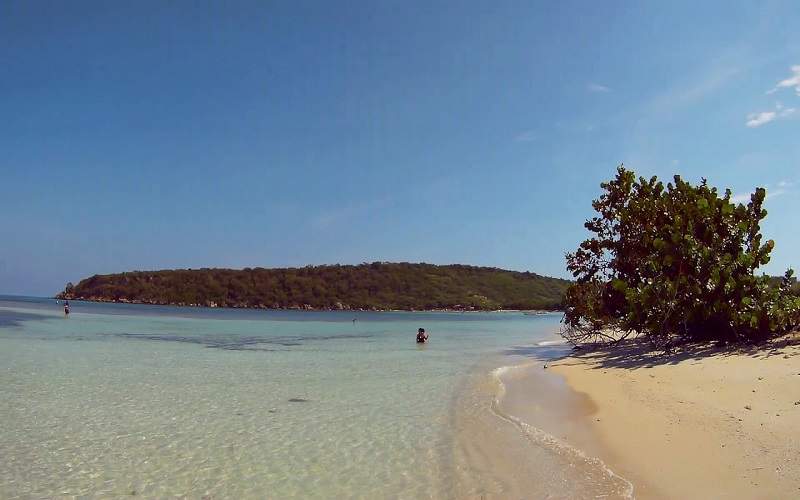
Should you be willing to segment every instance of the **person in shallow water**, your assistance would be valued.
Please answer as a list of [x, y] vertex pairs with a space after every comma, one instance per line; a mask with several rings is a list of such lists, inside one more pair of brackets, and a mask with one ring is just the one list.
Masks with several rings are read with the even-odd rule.
[[69, 315], [70, 311], [69, 302], [67, 301], [65, 301], [64, 310], [65, 315]]
[[426, 333], [424, 328], [419, 328], [418, 331], [416, 338], [416, 342], [419, 343], [425, 343], [428, 339], [428, 334]]

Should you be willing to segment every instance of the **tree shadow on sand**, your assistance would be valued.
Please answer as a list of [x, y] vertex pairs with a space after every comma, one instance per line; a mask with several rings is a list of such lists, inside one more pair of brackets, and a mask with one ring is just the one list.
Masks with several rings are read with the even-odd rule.
[[[800, 331], [757, 344], [724, 346], [714, 342], [685, 344], [673, 346], [667, 351], [653, 349], [647, 342], [640, 339], [629, 340], [613, 345], [598, 345], [569, 350], [566, 346], [555, 346], [548, 353], [552, 355], [558, 347], [563, 351], [554, 360], [563, 366], [590, 364], [592, 369], [615, 368], [625, 368], [629, 369], [648, 368], [663, 365], [676, 365], [680, 363], [695, 361], [714, 356], [726, 357], [739, 356], [748, 356], [759, 359], [765, 359], [776, 356], [788, 358], [800, 355]], [[541, 360], [548, 358], [541, 347], [516, 346], [504, 351], [507, 355], [525, 356]]]

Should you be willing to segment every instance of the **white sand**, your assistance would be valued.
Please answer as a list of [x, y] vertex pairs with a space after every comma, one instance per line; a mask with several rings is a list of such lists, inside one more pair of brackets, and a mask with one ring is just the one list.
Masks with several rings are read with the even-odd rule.
[[724, 351], [710, 347], [686, 350], [667, 356], [644, 352], [640, 349], [628, 347], [608, 352], [587, 352], [552, 363], [549, 370], [562, 376], [573, 389], [586, 395], [593, 402], [593, 412], [579, 417], [602, 444], [594, 450], [614, 471], [634, 482], [636, 498], [800, 498], [800, 336], [788, 336], [765, 347], [750, 350]]

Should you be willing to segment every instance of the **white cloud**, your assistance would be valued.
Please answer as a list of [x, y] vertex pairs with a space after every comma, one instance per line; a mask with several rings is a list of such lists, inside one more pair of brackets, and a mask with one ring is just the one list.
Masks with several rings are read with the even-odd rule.
[[606, 93], [611, 91], [612, 90], [608, 87], [600, 84], [594, 83], [590, 83], [587, 85], [587, 89], [589, 92], [598, 93]]
[[[750, 192], [743, 194], [739, 194], [732, 196], [730, 201], [733, 203], [742, 203], [746, 204], [750, 202], [751, 196]], [[765, 199], [769, 199], [777, 197], [783, 194], [787, 191], [784, 189], [778, 189], [771, 191], [768, 190]]]
[[747, 116], [748, 120], [746, 123], [747, 126], [753, 128], [763, 125], [772, 121], [777, 117], [777, 113], [773, 111], [766, 112], [752, 113]]
[[[773, 189], [767, 186], [766, 200], [778, 197], [788, 192], [793, 184], [794, 183], [784, 180], [782, 180], [777, 183], [777, 187]], [[731, 198], [731, 203], [742, 203], [746, 204], [750, 202], [751, 193], [735, 194]]]
[[786, 118], [792, 115], [796, 112], [796, 108], [784, 108], [782, 104], [778, 102], [775, 107], [775, 111], [770, 111], [756, 112], [748, 114], [747, 119], [746, 126], [753, 128], [758, 127], [780, 118]]
[[772, 191], [768, 191], [766, 196], [765, 199], [768, 199], [777, 197], [786, 193], [786, 189], [777, 189]]
[[800, 96], [800, 65], [795, 65], [790, 68], [792, 76], [779, 82], [776, 87], [768, 91], [767, 94], [771, 94], [781, 89], [786, 88], [794, 88], [794, 89], [798, 96]]

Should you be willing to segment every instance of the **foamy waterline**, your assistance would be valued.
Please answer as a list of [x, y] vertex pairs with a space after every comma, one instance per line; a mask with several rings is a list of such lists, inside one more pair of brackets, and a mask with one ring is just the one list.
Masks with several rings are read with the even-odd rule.
[[549, 340], [541, 341], [536, 344], [538, 346], [552, 346], [561, 345], [565, 345], [568, 343], [564, 340], [563, 339], [559, 340]]
[[[612, 481], [616, 480], [623, 483], [624, 490], [619, 493], [622, 498], [634, 499], [634, 486], [632, 482], [612, 470], [602, 459], [590, 456], [582, 450], [529, 423], [518, 417], [502, 410], [502, 399], [506, 396], [507, 388], [502, 376], [514, 370], [520, 370], [529, 369], [540, 364], [528, 362], [516, 365], [509, 365], [498, 367], [491, 371], [498, 388], [490, 406], [491, 412], [498, 418], [512, 424], [530, 441], [534, 444], [548, 448], [558, 454], [562, 454], [574, 460], [579, 461], [588, 466], [600, 469]], [[557, 345], [559, 341], [543, 341], [538, 345]]]

